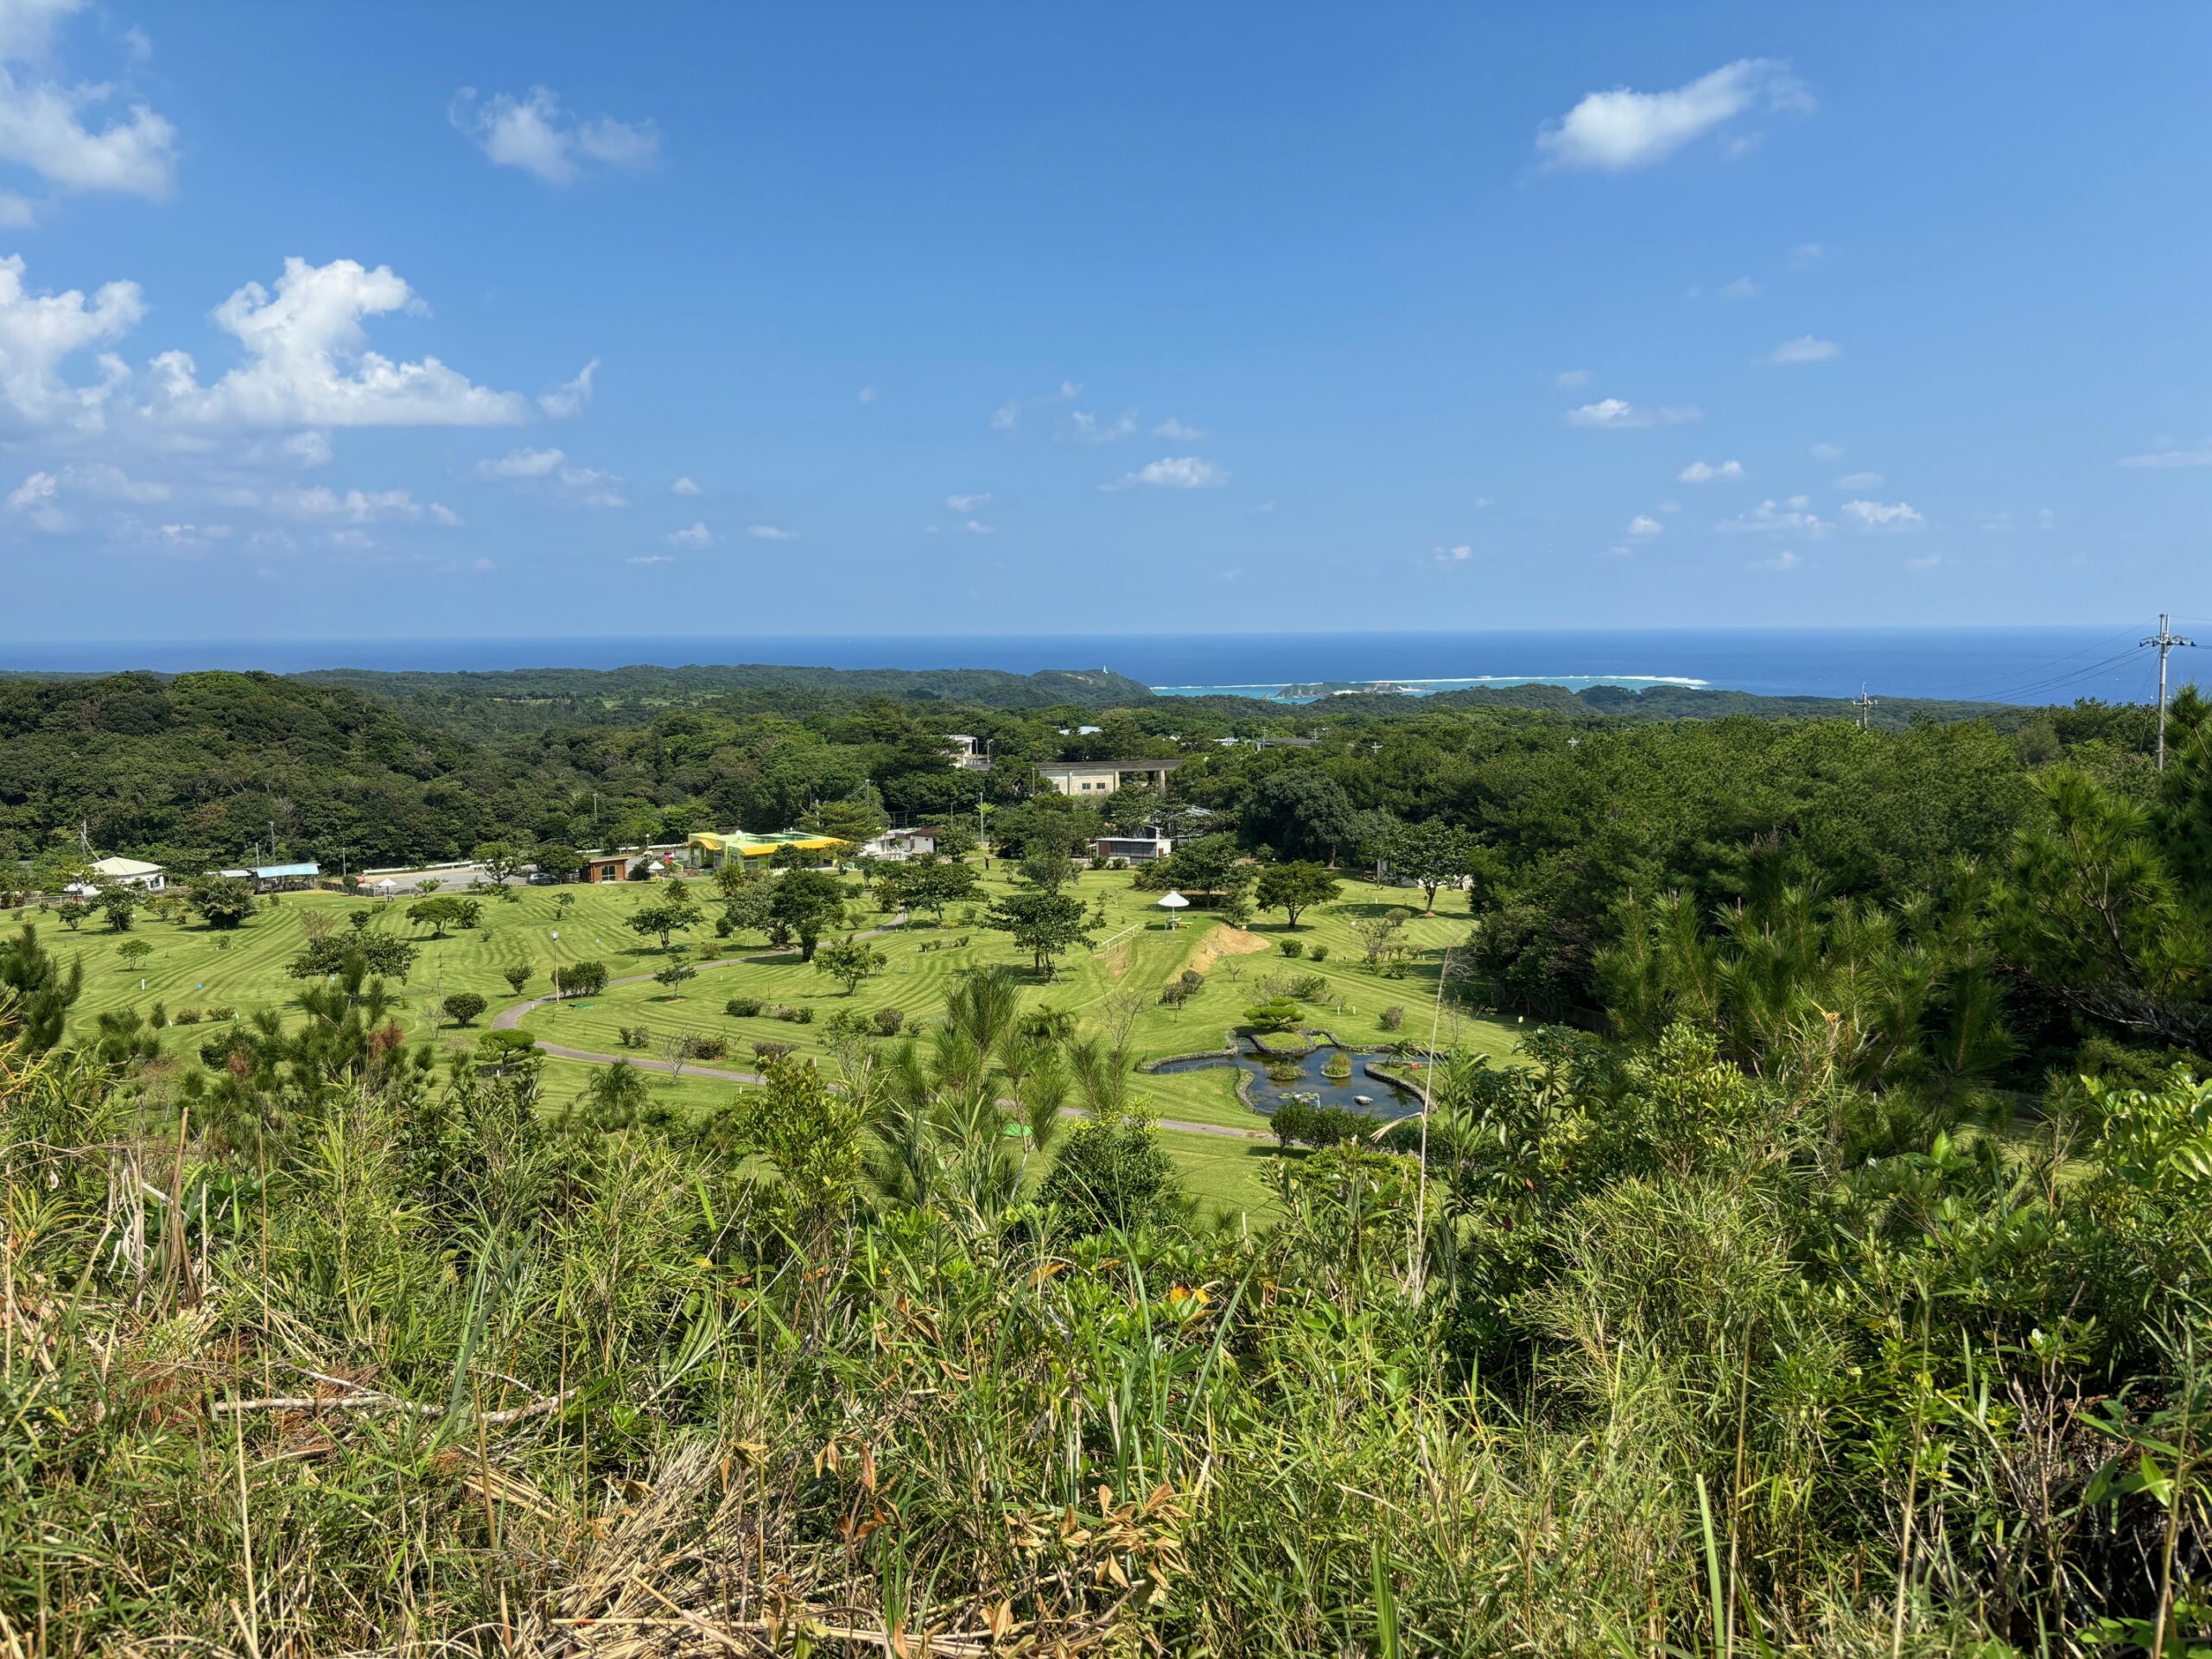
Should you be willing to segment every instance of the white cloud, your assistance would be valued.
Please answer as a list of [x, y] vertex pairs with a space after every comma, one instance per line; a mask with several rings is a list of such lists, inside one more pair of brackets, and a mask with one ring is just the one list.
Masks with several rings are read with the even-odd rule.
[[669, 564], [676, 562], [673, 556], [662, 554], [632, 556], [625, 559], [625, 563], [632, 565], [646, 566]]
[[[367, 550], [374, 549], [378, 543], [364, 530], [348, 529], [329, 532], [323, 538], [327, 544], [344, 550]], [[162, 526], [165, 532], [175, 527]]]
[[1717, 480], [1738, 480], [1745, 475], [1740, 461], [1732, 459], [1715, 464], [1697, 461], [1685, 467], [1677, 475], [1678, 481], [1695, 485], [1700, 485]]
[[462, 88], [449, 106], [449, 118], [455, 128], [469, 137], [495, 164], [518, 167], [553, 185], [566, 185], [586, 166], [642, 167], [657, 157], [661, 140], [652, 121], [628, 123], [607, 118], [579, 122], [568, 115], [551, 90], [538, 86], [521, 100], [503, 92], [480, 100], [474, 88]]
[[340, 494], [327, 486], [297, 487], [276, 492], [269, 499], [272, 510], [302, 518], [334, 518], [358, 524], [381, 520], [418, 520], [427, 513], [442, 524], [459, 524], [459, 517], [440, 503], [418, 503], [406, 489], [366, 492], [355, 488]]
[[1826, 461], [1832, 461], [1840, 458], [1845, 452], [1841, 447], [1829, 442], [1816, 442], [1809, 446], [1808, 452], [1814, 458]]
[[1638, 514], [1632, 518], [1627, 527], [1626, 533], [1632, 537], [1651, 537], [1663, 533], [1664, 526], [1660, 521], [1648, 515]]
[[618, 509], [629, 504], [619, 489], [623, 480], [613, 474], [574, 464], [560, 448], [537, 449], [520, 447], [499, 458], [479, 461], [474, 471], [480, 479], [528, 483], [550, 480], [563, 499], [585, 506]]
[[1071, 401], [1079, 396], [1083, 389], [1082, 384], [1065, 379], [1060, 385], [1057, 395], [1058, 398], [1064, 401]]
[[1071, 411], [1070, 420], [1073, 435], [1078, 442], [1093, 444], [1112, 443], [1134, 435], [1137, 429], [1134, 413], [1125, 413], [1111, 423], [1102, 423], [1096, 416], [1089, 411]]
[[1834, 487], [1840, 490], [1852, 492], [1870, 490], [1879, 486], [1883, 481], [1883, 475], [1878, 472], [1862, 471], [1850, 474], [1835, 480]]
[[6, 505], [10, 511], [22, 512], [53, 500], [59, 492], [59, 480], [54, 474], [40, 471], [30, 474], [8, 496]]
[[1808, 334], [1783, 342], [1758, 361], [1770, 365], [1804, 365], [1831, 360], [1840, 354], [1840, 347], [1835, 341], [1819, 339]]
[[1797, 569], [1804, 563], [1800, 555], [1791, 550], [1783, 550], [1771, 557], [1751, 562], [1751, 567], [1783, 571]]
[[671, 532], [663, 538], [667, 544], [677, 547], [704, 548], [713, 542], [712, 533], [702, 522], [695, 522], [691, 526]]
[[944, 499], [944, 505], [948, 511], [959, 515], [973, 514], [993, 499], [988, 493], [948, 495]]
[[1172, 416], [1152, 429], [1154, 435], [1174, 441], [1189, 442], [1205, 442], [1211, 435], [1205, 430], [1186, 423]]
[[1732, 302], [1740, 302], [1757, 297], [1761, 291], [1756, 283], [1746, 276], [1738, 278], [1720, 287], [1716, 292], [1721, 299]]
[[1800, 495], [1779, 503], [1770, 499], [1761, 502], [1756, 509], [1715, 525], [1717, 531], [1726, 534], [1764, 534], [1797, 536], [1815, 538], [1827, 536], [1834, 527], [1812, 512], [1808, 498]]
[[0, 192], [0, 230], [26, 230], [33, 227], [36, 221], [36, 209], [29, 200], [14, 193]]
[[679, 496], [695, 497], [703, 493], [702, 488], [689, 475], [678, 477], [671, 486], [671, 493]]
[[308, 429], [288, 436], [277, 442], [276, 448], [279, 453], [296, 464], [304, 467], [313, 467], [328, 464], [333, 457], [333, 448], [328, 435], [322, 431]]
[[1607, 398], [1568, 410], [1565, 417], [1570, 425], [1588, 428], [1624, 429], [1687, 423], [1700, 418], [1701, 411], [1694, 406], [1640, 407], [1618, 398]]
[[1904, 563], [1906, 569], [1918, 570], [1933, 569], [1943, 563], [1942, 553], [1936, 551], [1931, 551], [1926, 554], [1905, 559]]
[[593, 391], [593, 378], [600, 359], [594, 359], [586, 364], [576, 377], [550, 392], [541, 395], [537, 400], [541, 410], [551, 418], [569, 418], [580, 414], [588, 404]]
[[1116, 484], [1101, 486], [1109, 489], [1122, 489], [1141, 486], [1182, 489], [1197, 489], [1220, 486], [1227, 481], [1230, 474], [1213, 462], [1198, 457], [1171, 457], [1160, 459], [1125, 476]]
[[[98, 83], [65, 83], [41, 73], [50, 54], [54, 26], [60, 18], [79, 9], [76, 0], [10, 0], [0, 4], [0, 159], [22, 166], [63, 188], [76, 191], [113, 191], [158, 199], [173, 185], [175, 168], [175, 130], [168, 120], [142, 102], [132, 101], [118, 114], [105, 113], [123, 103], [113, 86]], [[29, 204], [22, 204], [22, 223], [28, 223]]]
[[1592, 378], [1591, 371], [1586, 368], [1577, 368], [1562, 372], [1554, 376], [1554, 382], [1556, 387], [1564, 390], [1576, 389], [1587, 385]]
[[973, 518], [969, 518], [960, 527], [968, 533], [981, 535], [991, 535], [995, 533], [995, 527], [981, 522]]
[[2123, 458], [2119, 464], [2126, 467], [2158, 469], [2212, 466], [2212, 438], [2194, 446], [2169, 448]]
[[478, 556], [472, 561], [468, 568], [471, 571], [480, 574], [487, 574], [495, 571], [498, 568], [495, 561], [488, 556]]
[[1752, 109], [1809, 111], [1813, 102], [1783, 63], [1762, 58], [1732, 62], [1677, 89], [1644, 93], [1624, 87], [1587, 94], [1559, 121], [1539, 130], [1537, 147], [1551, 165], [1569, 168], [1624, 170], [1660, 162], [1687, 144]]
[[31, 294], [23, 284], [24, 261], [18, 256], [0, 257], [0, 403], [25, 426], [98, 431], [105, 425], [105, 404], [129, 373], [118, 358], [100, 357], [101, 380], [89, 386], [69, 385], [59, 372], [63, 360], [81, 350], [125, 334], [143, 318], [146, 308], [137, 283], [111, 281], [97, 290], [89, 302], [79, 289], [55, 294]]
[[1821, 244], [1809, 242], [1794, 246], [1788, 257], [1788, 263], [1795, 269], [1807, 269], [1819, 263], [1826, 255]]
[[427, 511], [432, 521], [444, 527], [454, 528], [461, 527], [465, 522], [460, 514], [443, 504], [434, 501], [429, 504]]
[[800, 538], [798, 533], [775, 525], [763, 524], [752, 525], [747, 528], [747, 534], [753, 538], [776, 542], [794, 541]]
[[1009, 400], [993, 412], [989, 423], [991, 429], [997, 431], [1012, 431], [1020, 425], [1020, 411], [1018, 403]]
[[1473, 556], [1473, 550], [1470, 544], [1459, 544], [1448, 547], [1440, 547], [1434, 550], [1433, 556], [1436, 563], [1447, 564], [1470, 562]]
[[531, 479], [547, 477], [557, 471], [565, 461], [564, 452], [557, 448], [542, 449], [519, 448], [499, 458], [478, 461], [474, 470], [478, 477], [486, 479]]
[[198, 424], [351, 426], [501, 424], [524, 419], [528, 406], [520, 395], [481, 388], [431, 356], [416, 362], [396, 362], [366, 348], [363, 318], [399, 311], [419, 314], [425, 308], [406, 283], [385, 265], [371, 271], [352, 259], [339, 259], [320, 267], [289, 257], [274, 296], [256, 282], [240, 288], [212, 314], [213, 321], [244, 346], [250, 360], [209, 386], [200, 385], [193, 357], [179, 350], [156, 357], [149, 369], [154, 415]]
[[877, 389], [873, 386], [864, 386], [858, 391], [857, 400], [863, 406], [872, 404], [876, 399], [878, 395]]
[[1908, 503], [1885, 504], [1866, 499], [1853, 499], [1844, 504], [1841, 509], [1843, 515], [1853, 520], [1865, 531], [1899, 531], [1918, 530], [1925, 526], [1925, 518]]

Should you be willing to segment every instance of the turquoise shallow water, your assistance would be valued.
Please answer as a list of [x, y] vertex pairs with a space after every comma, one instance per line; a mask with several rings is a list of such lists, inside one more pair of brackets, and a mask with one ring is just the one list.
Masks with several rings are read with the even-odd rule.
[[[753, 663], [856, 668], [1110, 669], [1164, 691], [1187, 695], [1211, 690], [1266, 696], [1298, 683], [1393, 682], [1415, 692], [1478, 683], [1692, 684], [1775, 695], [1941, 698], [2023, 702], [2146, 700], [2155, 693], [2155, 657], [2136, 644], [2154, 625], [2149, 617], [2069, 627], [1998, 628], [1563, 630], [1118, 635], [1043, 633], [971, 636], [686, 636], [578, 639], [471, 637], [321, 640], [101, 643], [35, 639], [0, 644], [0, 670], [86, 672], [217, 668], [295, 672], [320, 668], [435, 671]], [[2177, 651], [2171, 662], [2177, 684], [2212, 669], [2212, 652]], [[2212, 642], [2212, 623], [2177, 617], [2177, 629]]]

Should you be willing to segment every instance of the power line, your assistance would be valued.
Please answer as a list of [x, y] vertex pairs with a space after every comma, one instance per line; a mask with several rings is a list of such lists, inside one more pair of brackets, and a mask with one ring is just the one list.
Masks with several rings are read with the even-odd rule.
[[2158, 653], [2158, 724], [2157, 735], [2157, 767], [2163, 772], [2165, 763], [2165, 734], [2167, 697], [2167, 659], [2170, 651], [2177, 646], [2194, 649], [2195, 642], [2171, 633], [2167, 613], [2159, 615], [2158, 633], [2139, 642], [2142, 647], [2156, 647]]

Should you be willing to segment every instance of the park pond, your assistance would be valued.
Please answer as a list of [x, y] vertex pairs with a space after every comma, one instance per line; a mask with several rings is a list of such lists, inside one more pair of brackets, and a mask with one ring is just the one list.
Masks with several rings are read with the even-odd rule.
[[1255, 1112], [1268, 1117], [1293, 1097], [1302, 1097], [1311, 1105], [1363, 1114], [1386, 1122], [1413, 1116], [1420, 1112], [1421, 1102], [1411, 1089], [1386, 1077], [1369, 1075], [1367, 1068], [1370, 1058], [1325, 1045], [1304, 1051], [1269, 1053], [1253, 1046], [1240, 1047], [1236, 1052], [1185, 1057], [1161, 1062], [1151, 1069], [1158, 1072], [1176, 1072], [1234, 1065], [1249, 1073], [1238, 1091]]

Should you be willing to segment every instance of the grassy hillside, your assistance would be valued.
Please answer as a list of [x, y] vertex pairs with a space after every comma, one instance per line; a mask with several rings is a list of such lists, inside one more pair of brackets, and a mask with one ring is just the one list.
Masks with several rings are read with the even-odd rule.
[[[1052, 983], [1025, 983], [1023, 1003], [1065, 1012], [1092, 1030], [1113, 1020], [1117, 1001], [1129, 1007], [1132, 1052], [1141, 1059], [1219, 1048], [1249, 1006], [1311, 976], [1325, 988], [1301, 1004], [1307, 1020], [1352, 1044], [1389, 1041], [1381, 1017], [1391, 1007], [1408, 1010], [1402, 1035], [1423, 1036], [1442, 951], [1465, 937], [1465, 915], [1416, 916], [1405, 930], [1409, 953], [1397, 978], [1365, 966], [1353, 925], [1364, 916], [1419, 905], [1417, 893], [1349, 880], [1338, 902], [1308, 912], [1296, 932], [1267, 920], [1240, 934], [1201, 913], [1171, 931], [1161, 925], [1155, 894], [1133, 889], [1125, 873], [1088, 872], [1077, 880], [1077, 896], [1106, 904], [1098, 950], [1070, 955]], [[523, 1016], [521, 1027], [543, 1042], [658, 1063], [663, 1036], [682, 1033], [722, 1038], [729, 1053], [709, 1069], [751, 1071], [753, 1043], [771, 1039], [826, 1058], [831, 1014], [898, 1007], [911, 1027], [934, 1020], [961, 973], [989, 963], [1028, 964], [1007, 937], [948, 913], [945, 925], [899, 927], [876, 939], [887, 969], [851, 994], [790, 951], [770, 951], [758, 938], [721, 943], [702, 925], [684, 938], [699, 974], [674, 995], [648, 978], [616, 985], [586, 1003], [540, 1005]], [[653, 890], [636, 885], [515, 889], [512, 901], [483, 900], [480, 925], [438, 941], [408, 920], [404, 903], [386, 908], [378, 925], [421, 944], [416, 963], [398, 991], [397, 1018], [411, 1039], [429, 1036], [453, 1051], [466, 1049], [503, 1007], [550, 994], [553, 968], [588, 958], [604, 962], [613, 978], [652, 974], [666, 958], [626, 922]], [[378, 904], [328, 893], [284, 894], [232, 933], [144, 915], [127, 934], [90, 921], [74, 933], [35, 907], [22, 912], [52, 952], [84, 964], [85, 990], [72, 1015], [72, 1036], [88, 1035], [105, 1010], [183, 1011], [291, 1009], [302, 986], [284, 971], [317, 925]], [[1236, 1098], [1227, 1070], [1145, 1076], [1138, 1090], [1165, 1119], [1253, 1128], [1262, 1125]], [[1257, 1208], [1266, 1198], [1251, 1173], [1262, 1149], [1176, 1133], [1169, 1142], [1202, 1198]], [[1502, 1057], [1511, 1051], [1513, 1027], [1452, 1013], [1445, 1040]], [[654, 1081], [668, 1100], [688, 1108], [712, 1103], [738, 1085], [693, 1075]], [[727, 1001], [744, 995], [814, 1013], [811, 1024], [726, 1014]], [[222, 1027], [202, 1021], [161, 1032], [163, 1052], [190, 1059]], [[439, 1007], [456, 991], [480, 994], [490, 1006], [469, 1032], [452, 1028]], [[556, 1103], [581, 1094], [591, 1074], [585, 1063], [558, 1060], [548, 1084]], [[1178, 1009], [1160, 1002], [1160, 989], [1189, 967], [1203, 972], [1205, 986]], [[1287, 961], [1276, 947], [1285, 938], [1329, 949], [1326, 962]], [[501, 973], [512, 963], [528, 966], [532, 976], [518, 1000]], [[133, 939], [152, 948], [135, 970], [119, 953]], [[644, 1049], [625, 1049], [624, 1027], [651, 1033]], [[994, 871], [985, 894], [1009, 892], [1011, 884]], [[701, 881], [694, 887], [709, 907], [713, 891]]]

